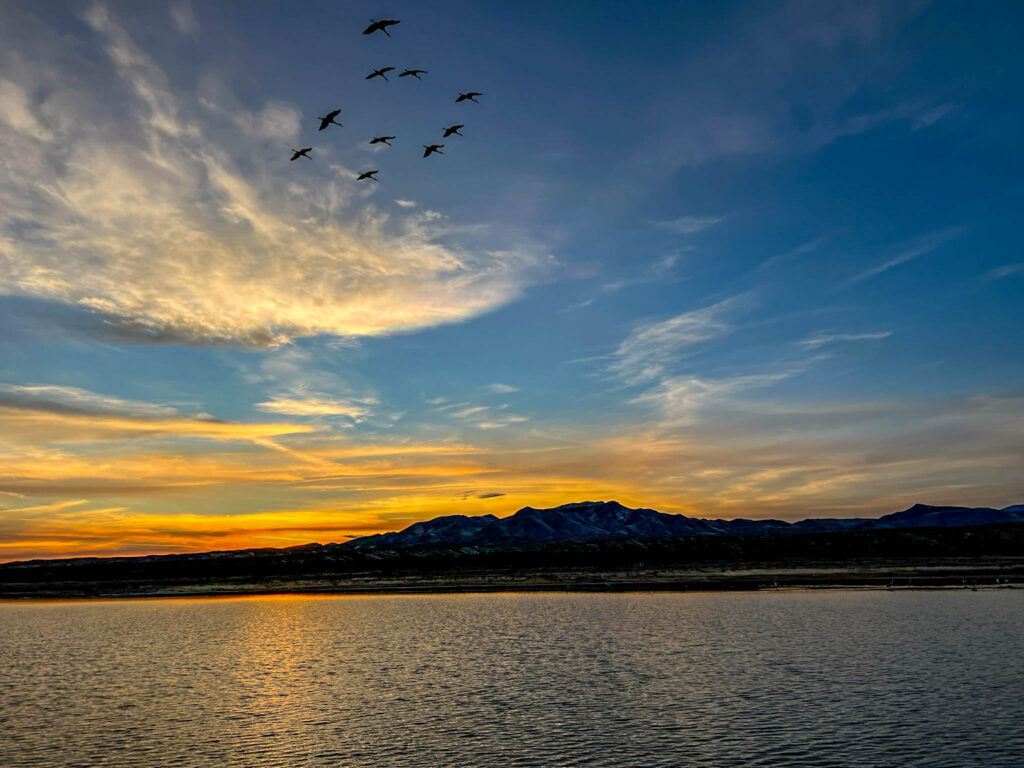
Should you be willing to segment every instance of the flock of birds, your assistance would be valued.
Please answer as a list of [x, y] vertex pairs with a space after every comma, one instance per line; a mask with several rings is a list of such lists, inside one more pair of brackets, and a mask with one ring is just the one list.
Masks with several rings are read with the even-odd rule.
[[[362, 31], [364, 35], [371, 35], [379, 31], [391, 38], [388, 27], [400, 24], [400, 19], [387, 19], [375, 20], [371, 19], [370, 25]], [[334, 109], [315, 119], [320, 121], [318, 131], [323, 131], [332, 125], [344, 127], [337, 119], [342, 109]], [[389, 83], [387, 74], [397, 67], [387, 66], [372, 71], [365, 79], [370, 80], [380, 78]], [[459, 92], [455, 103], [467, 101], [477, 103], [477, 97], [484, 95], [478, 91]], [[309, 154], [314, 147], [306, 147], [292, 150], [291, 162], [301, 158], [312, 159]], [[462, 124], [454, 124], [444, 129], [442, 138], [464, 135], [459, 131], [466, 126]], [[445, 144], [425, 144], [423, 157], [426, 158], [433, 154], [445, 154], [441, 151]], [[384, 144], [390, 147], [396, 136], [386, 135], [374, 137], [368, 141], [370, 145]], [[421, 75], [428, 74], [427, 70], [419, 69], [405, 69], [397, 77], [412, 77], [421, 81]], [[356, 179], [358, 181], [368, 180], [377, 181], [378, 168], [359, 173]]]

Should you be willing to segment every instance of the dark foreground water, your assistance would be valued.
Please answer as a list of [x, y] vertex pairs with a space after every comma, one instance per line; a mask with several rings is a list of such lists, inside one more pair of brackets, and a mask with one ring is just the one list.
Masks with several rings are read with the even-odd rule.
[[866, 766], [1024, 767], [1024, 592], [843, 592], [728, 594], [522, 594], [391, 597], [282, 597], [0, 604], [0, 762], [1, 766], [193, 766], [262, 768], [269, 766], [376, 766], [423, 768], [509, 766]]

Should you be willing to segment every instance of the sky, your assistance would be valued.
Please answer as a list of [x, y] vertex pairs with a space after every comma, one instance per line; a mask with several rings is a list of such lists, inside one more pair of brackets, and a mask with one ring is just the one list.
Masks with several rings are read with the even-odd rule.
[[[338, 541], [445, 514], [510, 514], [519, 508], [599, 499], [704, 517], [797, 518], [881, 515], [918, 502], [1000, 507], [1024, 502], [1024, 261], [1019, 213], [1024, 202], [1023, 5], [1012, 2], [753, 0], [742, 2], [229, 2], [0, 2], [0, 560], [260, 547]], [[400, 18], [391, 36], [360, 34], [371, 18]], [[317, 117], [336, 107], [343, 125], [317, 132]], [[396, 66], [388, 82], [364, 76], [381, 66]], [[421, 81], [394, 76], [407, 67], [428, 70]], [[313, 160], [288, 161], [293, 149], [308, 146]], [[396, 135], [392, 148], [367, 143], [375, 135]], [[483, 92], [477, 104], [454, 99], [468, 89]], [[464, 135], [441, 139], [442, 129], [458, 122]], [[421, 156], [430, 143], [444, 143], [444, 155]], [[354, 178], [377, 168], [379, 184]]]

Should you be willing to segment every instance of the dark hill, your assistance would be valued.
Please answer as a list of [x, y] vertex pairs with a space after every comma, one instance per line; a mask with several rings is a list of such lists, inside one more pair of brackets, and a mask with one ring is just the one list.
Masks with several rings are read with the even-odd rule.
[[346, 546], [358, 549], [396, 548], [430, 546], [469, 546], [489, 548], [503, 548], [559, 542], [577, 542], [621, 538], [655, 539], [692, 536], [755, 536], [928, 527], [959, 527], [1024, 522], [1024, 506], [1008, 507], [1002, 510], [988, 508], [940, 507], [918, 504], [906, 510], [877, 518], [857, 518], [843, 519], [813, 518], [794, 523], [777, 520], [719, 519], [713, 520], [663, 513], [650, 509], [631, 509], [613, 501], [565, 504], [551, 509], [523, 508], [505, 519], [489, 515], [478, 517], [448, 516], [417, 523], [401, 531], [364, 537], [349, 542]]

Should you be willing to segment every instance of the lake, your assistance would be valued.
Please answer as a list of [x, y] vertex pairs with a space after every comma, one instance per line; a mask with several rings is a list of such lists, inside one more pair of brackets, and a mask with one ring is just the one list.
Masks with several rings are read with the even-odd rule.
[[742, 593], [514, 594], [410, 596], [281, 596], [245, 598], [0, 602], [0, 766], [208, 766], [215, 768], [290, 766], [424, 768], [508, 766], [708, 766], [951, 766], [1024, 766], [1024, 590], [958, 591], [810, 591]]

